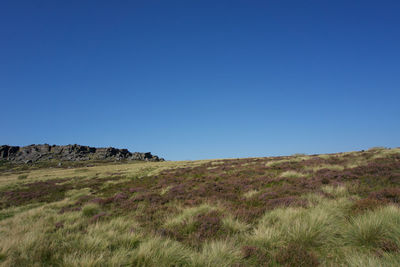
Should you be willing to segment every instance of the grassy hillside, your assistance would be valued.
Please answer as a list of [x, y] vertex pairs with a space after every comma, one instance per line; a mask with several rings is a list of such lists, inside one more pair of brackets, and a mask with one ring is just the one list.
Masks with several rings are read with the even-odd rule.
[[0, 266], [7, 266], [77, 266], [339, 266], [400, 266], [400, 149], [375, 148], [368, 151], [321, 155], [196, 161], [149, 163], [95, 164], [91, 166], [55, 167], [51, 165], [32, 168], [4, 165], [0, 169]]

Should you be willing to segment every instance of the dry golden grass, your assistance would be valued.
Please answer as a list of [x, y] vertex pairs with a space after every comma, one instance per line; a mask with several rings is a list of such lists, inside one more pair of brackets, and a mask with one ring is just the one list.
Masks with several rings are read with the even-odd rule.
[[304, 169], [304, 170], [309, 171], [316, 172], [322, 169], [326, 169], [338, 171], [343, 171], [345, 168], [345, 166], [336, 164], [319, 164], [321, 165], [313, 166], [306, 166]]
[[280, 174], [280, 177], [287, 178], [301, 178], [306, 176], [306, 175], [296, 171], [288, 170], [290, 171], [286, 171]]
[[251, 190], [249, 191], [248, 191], [243, 194], [243, 197], [248, 198], [250, 198], [258, 194], [260, 192], [257, 190]]

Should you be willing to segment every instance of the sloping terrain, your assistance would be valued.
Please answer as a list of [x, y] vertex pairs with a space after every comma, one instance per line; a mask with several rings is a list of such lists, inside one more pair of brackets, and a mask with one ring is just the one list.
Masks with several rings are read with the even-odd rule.
[[400, 266], [400, 149], [373, 148], [367, 151], [320, 155], [195, 161], [177, 162], [108, 163], [87, 167], [66, 166], [34, 169], [0, 169], [0, 265], [7, 266], [179, 266]]

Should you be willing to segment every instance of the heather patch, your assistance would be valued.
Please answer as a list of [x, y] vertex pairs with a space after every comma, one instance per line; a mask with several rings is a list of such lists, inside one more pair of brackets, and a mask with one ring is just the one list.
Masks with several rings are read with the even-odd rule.
[[277, 253], [276, 258], [277, 263], [278, 263], [284, 266], [319, 266], [319, 261], [315, 254], [310, 251], [307, 250], [297, 244], [289, 244], [288, 246], [283, 248]]
[[57, 201], [63, 199], [66, 191], [72, 188], [72, 185], [68, 184], [59, 184], [66, 181], [68, 179], [52, 179], [54, 180], [49, 180], [31, 183], [25, 184], [19, 189], [14, 190], [10, 191], [0, 192], [0, 198], [2, 199], [0, 203], [0, 207], [4, 207], [17, 206], [27, 204], [33, 202], [50, 202]]

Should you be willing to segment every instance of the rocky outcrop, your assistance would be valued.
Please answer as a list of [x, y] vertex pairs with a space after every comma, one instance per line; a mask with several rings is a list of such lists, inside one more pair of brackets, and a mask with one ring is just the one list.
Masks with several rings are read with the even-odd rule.
[[52, 160], [54, 159], [64, 161], [100, 160], [124, 160], [122, 159], [130, 160], [153, 161], [164, 161], [164, 159], [154, 155], [149, 152], [145, 153], [137, 152], [132, 153], [126, 149], [119, 149], [111, 147], [105, 148], [99, 148], [87, 146], [75, 145], [77, 144], [61, 146], [55, 145], [41, 144], [39, 145], [32, 145], [21, 147], [4, 145], [0, 146], [0, 160], [6, 160], [17, 163], [31, 163], [39, 161]]

